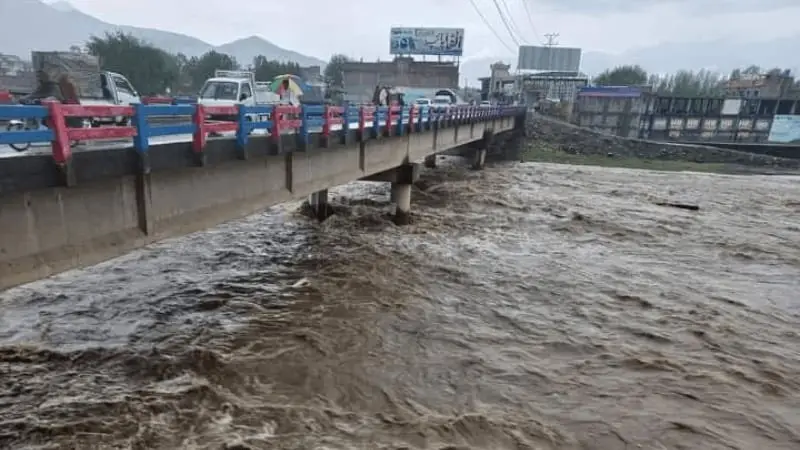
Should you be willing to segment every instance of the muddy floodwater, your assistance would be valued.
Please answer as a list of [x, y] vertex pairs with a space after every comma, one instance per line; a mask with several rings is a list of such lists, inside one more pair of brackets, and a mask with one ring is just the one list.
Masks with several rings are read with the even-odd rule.
[[[391, 224], [386, 185], [357, 183], [334, 191], [338, 215], [320, 225], [305, 219], [293, 203], [213, 230], [169, 241], [103, 264], [0, 293], [0, 449], [435, 449], [692, 449], [795, 450], [800, 448], [800, 178], [729, 176], [535, 164], [509, 164], [473, 173], [457, 165], [426, 172], [413, 196], [414, 224], [400, 229]], [[699, 212], [658, 205], [662, 201], [699, 205]]]

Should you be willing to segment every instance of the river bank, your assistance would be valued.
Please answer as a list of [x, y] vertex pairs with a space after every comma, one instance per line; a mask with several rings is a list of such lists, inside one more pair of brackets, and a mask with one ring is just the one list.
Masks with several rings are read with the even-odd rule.
[[526, 136], [519, 149], [519, 159], [523, 161], [655, 170], [664, 171], [686, 171], [735, 174], [787, 175], [800, 175], [800, 160], [747, 153], [706, 146], [688, 145], [624, 138], [605, 134], [539, 115], [530, 114], [526, 123]]

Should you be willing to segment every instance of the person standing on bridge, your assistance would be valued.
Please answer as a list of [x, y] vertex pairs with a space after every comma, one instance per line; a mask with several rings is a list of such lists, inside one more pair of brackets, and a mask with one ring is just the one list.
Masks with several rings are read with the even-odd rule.
[[282, 82], [278, 90], [278, 94], [280, 95], [281, 101], [283, 103], [291, 105], [295, 105], [299, 104], [299, 103], [290, 86], [290, 82], [288, 78], [285, 78]]

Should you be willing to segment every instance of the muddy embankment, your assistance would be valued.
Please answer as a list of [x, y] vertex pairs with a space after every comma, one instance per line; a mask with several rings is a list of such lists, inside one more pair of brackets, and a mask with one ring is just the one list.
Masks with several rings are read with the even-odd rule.
[[531, 115], [527, 118], [524, 142], [520, 143], [522, 147], [511, 152], [517, 155], [529, 148], [546, 148], [551, 151], [555, 150], [574, 155], [596, 156], [603, 155], [612, 158], [632, 158], [667, 161], [680, 161], [711, 164], [725, 164], [743, 168], [758, 169], [758, 172], [793, 173], [800, 169], [800, 160], [790, 159], [723, 149], [707, 146], [691, 145], [626, 138], [610, 135], [538, 115]]

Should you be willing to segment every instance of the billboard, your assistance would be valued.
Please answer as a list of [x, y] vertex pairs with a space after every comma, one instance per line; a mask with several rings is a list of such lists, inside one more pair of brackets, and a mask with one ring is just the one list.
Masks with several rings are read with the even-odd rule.
[[517, 70], [535, 70], [548, 71], [571, 72], [579, 72], [581, 57], [581, 48], [534, 46], [520, 46], [518, 57]]
[[415, 28], [393, 27], [390, 32], [390, 54], [397, 55], [425, 55], [448, 56], [463, 56], [464, 28]]
[[800, 115], [775, 115], [771, 126], [768, 138], [768, 142], [775, 143], [800, 143]]

